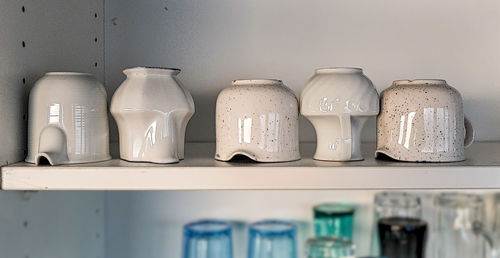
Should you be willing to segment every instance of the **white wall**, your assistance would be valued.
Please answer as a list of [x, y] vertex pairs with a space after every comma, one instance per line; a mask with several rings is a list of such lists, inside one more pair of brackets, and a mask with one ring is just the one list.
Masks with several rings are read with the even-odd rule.
[[[476, 128], [479, 140], [500, 140], [500, 119], [496, 110], [500, 110], [500, 103], [496, 100], [500, 95], [500, 32], [500, 2], [495, 0], [474, 1], [464, 0], [422, 0], [418, 1], [406, 0], [240, 0], [151, 0], [138, 2], [131, 0], [107, 0], [106, 5], [106, 87], [111, 95], [124, 78], [121, 70], [127, 67], [148, 65], [178, 67], [183, 70], [180, 77], [195, 99], [197, 110], [188, 127], [187, 137], [188, 141], [213, 141], [215, 137], [214, 128], [214, 116], [216, 96], [221, 89], [228, 86], [232, 79], [243, 78], [281, 78], [298, 95], [315, 68], [327, 66], [361, 66], [380, 92], [397, 79], [432, 78], [444, 78], [462, 93], [465, 103], [465, 110]], [[311, 141], [315, 139], [314, 129], [304, 119], [301, 124], [301, 141]], [[374, 140], [374, 121], [365, 131], [365, 140]], [[116, 128], [112, 127], [112, 139], [117, 140]]]

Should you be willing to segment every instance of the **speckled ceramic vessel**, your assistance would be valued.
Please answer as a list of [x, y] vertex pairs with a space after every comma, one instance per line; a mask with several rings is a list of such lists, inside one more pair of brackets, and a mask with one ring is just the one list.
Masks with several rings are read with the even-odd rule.
[[464, 149], [473, 143], [474, 134], [471, 124], [464, 117], [462, 99], [461, 94], [443, 80], [399, 80], [393, 82], [392, 86], [382, 92], [381, 97], [381, 112], [377, 120], [377, 147], [376, 156], [380, 157], [385, 155], [396, 160], [418, 162], [452, 162], [465, 160]]
[[217, 99], [216, 110], [216, 152], [215, 159], [225, 161], [232, 159], [236, 155], [243, 155], [253, 160], [261, 162], [278, 162], [291, 161], [300, 159], [298, 129], [298, 102], [295, 94], [279, 80], [268, 80], [234, 80], [231, 86], [221, 91]]
[[362, 69], [358, 68], [325, 68], [316, 70], [315, 74], [310, 80], [301, 94], [301, 114], [305, 116], [313, 125], [315, 129], [317, 137], [317, 147], [313, 159], [329, 161], [354, 161], [363, 159], [361, 152], [361, 132], [365, 123], [369, 118], [377, 115], [379, 111], [379, 101], [378, 94], [372, 83], [363, 73]]

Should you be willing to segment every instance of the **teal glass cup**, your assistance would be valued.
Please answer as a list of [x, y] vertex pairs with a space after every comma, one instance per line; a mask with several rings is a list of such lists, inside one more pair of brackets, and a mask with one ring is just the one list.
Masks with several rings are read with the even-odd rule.
[[317, 237], [326, 236], [334, 236], [348, 239], [348, 240], [352, 241], [353, 233], [353, 225], [355, 209], [356, 209], [355, 205], [347, 203], [325, 203], [316, 206], [313, 208], [314, 214], [314, 220], [315, 234]]

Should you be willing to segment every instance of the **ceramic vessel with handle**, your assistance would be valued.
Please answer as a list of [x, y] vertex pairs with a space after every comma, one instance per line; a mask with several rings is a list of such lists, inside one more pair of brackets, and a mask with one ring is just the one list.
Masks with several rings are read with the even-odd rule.
[[470, 123], [464, 116], [461, 94], [454, 88], [450, 86], [443, 80], [399, 80], [393, 82], [392, 86], [382, 92], [381, 97], [381, 112], [377, 119], [377, 157], [386, 156], [396, 160], [416, 162], [449, 162], [465, 160], [464, 149], [472, 144], [474, 137], [474, 132]]
[[321, 69], [317, 69], [314, 76], [310, 79], [301, 95], [301, 113], [311, 122], [315, 129], [317, 137], [317, 147], [313, 159], [331, 161], [347, 161], [362, 160], [361, 149], [361, 131], [365, 123], [369, 118], [378, 115], [379, 109], [378, 94], [372, 83], [363, 73], [362, 69], [358, 68], [325, 68]]
[[194, 101], [191, 95], [182, 85], [176, 75], [180, 73], [180, 69], [148, 67], [138, 67], [124, 70], [127, 79], [122, 83], [113, 96], [110, 109], [112, 114], [116, 121], [119, 129], [120, 157], [125, 160], [132, 161], [160, 163], [174, 163], [184, 158], [184, 142], [186, 126], [195, 111]]
[[25, 162], [38, 164], [44, 160], [52, 165], [93, 162], [107, 160], [111, 158], [109, 154], [109, 134], [107, 113], [106, 92], [101, 83], [93, 76], [89, 74], [68, 72], [53, 72], [46, 75], [37, 81], [30, 93], [29, 105], [28, 134], [28, 155]]

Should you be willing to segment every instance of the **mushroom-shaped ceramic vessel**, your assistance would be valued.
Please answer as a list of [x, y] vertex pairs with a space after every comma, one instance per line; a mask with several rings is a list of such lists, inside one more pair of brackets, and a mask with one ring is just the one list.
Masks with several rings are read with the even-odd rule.
[[368, 118], [378, 115], [379, 109], [379, 101], [378, 94], [372, 83], [363, 73], [362, 69], [358, 68], [325, 68], [321, 69], [317, 69], [314, 76], [310, 79], [301, 95], [301, 113], [311, 122], [315, 129], [317, 137], [317, 147], [313, 159], [329, 161], [349, 161], [362, 160], [360, 135], [363, 127]]
[[291, 161], [300, 159], [298, 129], [298, 102], [295, 94], [279, 80], [266, 79], [266, 80], [234, 80], [231, 86], [221, 91], [217, 99], [216, 110], [216, 151], [215, 160], [228, 161], [236, 155], [242, 155], [259, 162], [278, 162]]
[[50, 72], [36, 82], [30, 93], [29, 104], [28, 135], [28, 154], [26, 158], [26, 162], [38, 164], [47, 162], [52, 165], [95, 162], [110, 159], [109, 150], [109, 133], [107, 111], [106, 93], [102, 84], [91, 74], [68, 72]]
[[452, 162], [465, 160], [464, 148], [470, 146], [474, 139], [474, 132], [472, 126], [464, 116], [462, 98], [461, 94], [454, 88], [448, 85], [445, 80], [402, 80], [394, 81], [392, 85], [381, 93], [381, 112], [377, 119], [377, 157], [386, 156], [396, 160], [415, 162]]
[[120, 155], [123, 160], [158, 163], [175, 163], [184, 158], [184, 142], [186, 126], [195, 111], [194, 101], [191, 95], [182, 85], [176, 75], [180, 73], [179, 69], [172, 68], [139, 67], [123, 70], [127, 78], [113, 94], [110, 110], [117, 123], [119, 131]]

